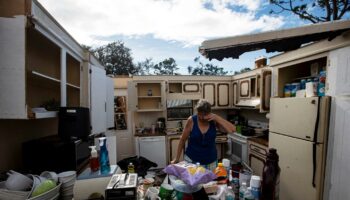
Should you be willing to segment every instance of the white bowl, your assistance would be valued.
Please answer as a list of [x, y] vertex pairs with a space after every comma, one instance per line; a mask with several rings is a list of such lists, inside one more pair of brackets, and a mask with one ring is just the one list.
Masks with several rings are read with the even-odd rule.
[[59, 195], [60, 187], [61, 187], [61, 183], [57, 185], [57, 186], [46, 192], [37, 196], [27, 199], [29, 200], [46, 200], [51, 199], [58, 195]]
[[45, 171], [41, 173], [40, 176], [43, 177], [44, 177], [51, 180], [55, 181], [57, 184], [58, 180], [58, 175], [54, 172], [49, 171]]
[[10, 170], [9, 174], [8, 172], [9, 177], [7, 179], [5, 183], [6, 188], [10, 190], [21, 191], [23, 191], [30, 188], [33, 182], [33, 180], [26, 176], [20, 173]]
[[72, 179], [76, 179], [76, 172], [74, 171], [67, 171], [65, 172], [59, 173], [58, 176], [59, 182], [62, 182], [63, 183], [71, 181]]

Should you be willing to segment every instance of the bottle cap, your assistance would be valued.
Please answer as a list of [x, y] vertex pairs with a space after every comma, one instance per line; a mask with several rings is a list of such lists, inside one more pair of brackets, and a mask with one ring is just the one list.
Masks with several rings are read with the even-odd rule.
[[221, 163], [218, 163], [218, 167], [223, 167], [223, 163], [219, 162]]
[[230, 167], [230, 160], [226, 159], [223, 159], [222, 162], [224, 167]]

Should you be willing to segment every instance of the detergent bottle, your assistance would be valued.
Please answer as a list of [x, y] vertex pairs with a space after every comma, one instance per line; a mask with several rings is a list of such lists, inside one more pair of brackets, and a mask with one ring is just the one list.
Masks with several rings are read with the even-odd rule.
[[100, 151], [100, 159], [99, 157], [100, 164], [100, 168], [101, 174], [108, 174], [110, 171], [110, 166], [108, 153], [106, 141], [106, 137], [101, 137], [100, 139], [99, 137]]

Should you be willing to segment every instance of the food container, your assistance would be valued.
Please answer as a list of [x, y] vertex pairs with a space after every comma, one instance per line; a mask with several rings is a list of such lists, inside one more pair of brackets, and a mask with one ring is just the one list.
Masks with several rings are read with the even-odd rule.
[[291, 84], [286, 84], [284, 87], [284, 97], [291, 97]]
[[292, 83], [290, 87], [291, 95], [291, 97], [295, 97], [296, 95], [296, 93], [299, 89], [300, 91], [300, 83]]

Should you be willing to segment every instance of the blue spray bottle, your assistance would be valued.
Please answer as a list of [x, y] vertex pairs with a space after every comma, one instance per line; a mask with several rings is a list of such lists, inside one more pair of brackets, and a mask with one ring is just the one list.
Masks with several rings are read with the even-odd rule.
[[100, 155], [99, 159], [100, 163], [100, 168], [101, 174], [108, 174], [110, 171], [110, 166], [108, 153], [106, 141], [106, 137], [101, 137], [100, 139], [99, 137], [100, 151]]

